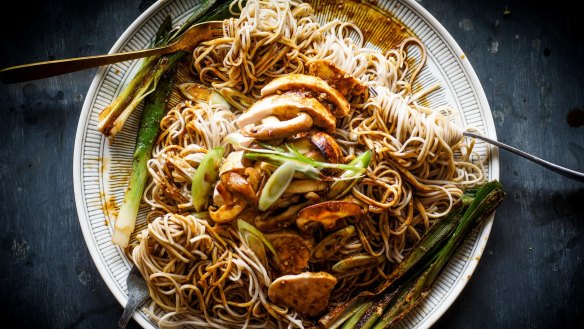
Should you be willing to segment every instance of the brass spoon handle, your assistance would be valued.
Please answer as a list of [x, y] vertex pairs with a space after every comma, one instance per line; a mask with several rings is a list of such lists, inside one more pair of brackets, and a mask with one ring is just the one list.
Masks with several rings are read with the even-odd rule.
[[149, 56], [166, 54], [175, 51], [171, 45], [162, 47], [140, 50], [129, 52], [65, 59], [41, 62], [10, 67], [0, 70], [0, 80], [4, 83], [14, 83], [44, 78], [60, 75], [98, 66], [107, 65], [115, 63]]

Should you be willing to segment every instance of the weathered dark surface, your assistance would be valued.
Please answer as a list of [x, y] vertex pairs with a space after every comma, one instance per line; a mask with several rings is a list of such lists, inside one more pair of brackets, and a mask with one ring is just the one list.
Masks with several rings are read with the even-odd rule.
[[[95, 69], [63, 76], [21, 84], [0, 86], [0, 214], [0, 315], [7, 327], [34, 328], [113, 328], [122, 310], [99, 276], [83, 240], [75, 210], [72, 184], [72, 154], [78, 116]], [[571, 168], [584, 171], [584, 127], [580, 127], [584, 105], [584, 42], [579, 31], [584, 30], [584, 22], [575, 5], [567, 7], [561, 2], [537, 4], [532, 1], [425, 1], [420, 1], [450, 32], [465, 52], [481, 80], [491, 106], [500, 140]], [[510, 194], [499, 210], [486, 251], [471, 281], [450, 309], [436, 324], [435, 328], [580, 328], [584, 308], [584, 185], [566, 179], [510, 154], [501, 152], [501, 180]], [[10, 10], [0, 11], [1, 36], [0, 67], [42, 60], [106, 53], [124, 30], [153, 1], [47, 1], [31, 0], [11, 2]], [[510, 15], [503, 15], [507, 5]], [[130, 329], [139, 327], [131, 322]]]

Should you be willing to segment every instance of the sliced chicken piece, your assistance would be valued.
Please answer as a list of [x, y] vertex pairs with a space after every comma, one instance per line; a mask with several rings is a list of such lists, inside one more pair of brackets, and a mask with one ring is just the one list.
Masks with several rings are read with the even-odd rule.
[[331, 292], [336, 284], [337, 280], [333, 275], [325, 272], [304, 272], [304, 273], [293, 275], [287, 275], [280, 277], [273, 281], [268, 290], [268, 295], [273, 303], [287, 306], [303, 315], [311, 317], [319, 315], [326, 310], [329, 300]]
[[366, 91], [366, 86], [350, 74], [339, 68], [328, 60], [321, 59], [310, 62], [308, 66], [309, 68], [309, 74], [316, 76], [324, 80], [332, 87], [347, 97], [361, 94]]
[[341, 148], [333, 137], [326, 133], [317, 131], [314, 131], [310, 136], [310, 141], [315, 145], [325, 158], [327, 162], [334, 163], [341, 163], [343, 160], [343, 156]]
[[332, 113], [337, 117], [346, 117], [349, 113], [349, 104], [345, 97], [341, 93], [330, 86], [321, 78], [313, 76], [301, 74], [290, 74], [274, 79], [261, 90], [261, 96], [264, 97], [281, 92], [289, 91], [301, 93], [310, 92], [318, 99], [330, 103], [332, 106]]
[[[254, 129], [258, 130], [263, 129], [267, 129], [272, 125], [281, 125], [284, 123], [276, 122], [271, 122], [261, 123], [266, 117], [274, 116], [283, 121], [296, 118], [302, 113], [308, 114], [311, 118], [314, 126], [319, 127], [328, 132], [334, 132], [336, 122], [334, 117], [325, 107], [321, 102], [314, 98], [304, 96], [295, 94], [284, 94], [280, 95], [274, 95], [266, 97], [255, 103], [244, 113], [239, 117], [236, 123], [241, 129], [251, 124], [255, 125]], [[291, 136], [301, 131], [293, 131], [290, 128]], [[276, 129], [282, 129], [281, 127]]]
[[279, 275], [294, 274], [298, 274], [307, 269], [311, 251], [309, 249], [300, 235], [291, 231], [285, 231], [287, 232], [282, 232], [267, 234], [265, 236], [272, 245], [276, 251], [279, 263], [278, 266]]

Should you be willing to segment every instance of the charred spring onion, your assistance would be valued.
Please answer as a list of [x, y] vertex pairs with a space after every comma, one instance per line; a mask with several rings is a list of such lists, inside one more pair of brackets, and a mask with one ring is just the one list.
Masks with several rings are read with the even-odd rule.
[[[186, 53], [180, 52], [169, 55], [149, 57], [144, 60], [138, 72], [132, 80], [115, 100], [99, 114], [98, 129], [107, 136], [112, 136], [121, 129], [125, 121], [144, 98], [145, 102], [138, 134], [131, 175], [124, 199], [114, 226], [112, 241], [123, 248], [128, 244], [130, 236], [133, 231], [142, 195], [147, 179], [147, 169], [146, 164], [151, 155], [152, 148], [159, 131], [159, 124], [165, 112], [166, 103], [174, 84], [175, 72], [171, 70], [176, 62]], [[168, 15], [159, 28], [154, 39], [153, 46], [161, 46], [172, 42], [189, 27], [195, 23], [209, 20], [225, 18], [229, 12], [229, 2], [221, 2], [215, 5], [216, 0], [209, 0], [202, 3], [181, 27], [171, 31], [171, 19]]]
[[[99, 114], [97, 127], [104, 135], [109, 137], [114, 135], [121, 130], [127, 119], [130, 115], [145, 97], [156, 89], [161, 76], [176, 64], [175, 63], [184, 56], [188, 52], [177, 52], [172, 54], [160, 56], [154, 56], [144, 59], [139, 70], [130, 82], [114, 101]], [[165, 29], [165, 33], [158, 33], [153, 46], [163, 46], [171, 43], [193, 24], [210, 20], [225, 18], [229, 13], [229, 2], [220, 1], [216, 4], [217, 0], [208, 0], [202, 2], [193, 13], [180, 27], [170, 31], [171, 23], [169, 15], [162, 25]]]
[[158, 134], [160, 120], [164, 116], [167, 100], [173, 88], [176, 73], [172, 70], [163, 76], [155, 93], [149, 95], [146, 99], [137, 138], [136, 148], [133, 157], [133, 162], [131, 175], [124, 199], [114, 226], [112, 241], [119, 246], [124, 247], [129, 243], [130, 236], [134, 229], [142, 195], [148, 178], [147, 171], [147, 162], [150, 157], [154, 142]]
[[391, 327], [400, 320], [429, 293], [438, 276], [466, 237], [476, 228], [499, 206], [506, 194], [498, 180], [487, 183], [478, 190], [467, 191], [451, 212], [428, 231], [416, 245], [412, 251], [392, 273], [387, 281], [376, 288], [375, 293], [364, 293], [320, 319], [319, 323], [326, 328], [337, 328], [341, 326], [348, 329], [357, 328], [362, 329], [373, 328], [378, 329]]

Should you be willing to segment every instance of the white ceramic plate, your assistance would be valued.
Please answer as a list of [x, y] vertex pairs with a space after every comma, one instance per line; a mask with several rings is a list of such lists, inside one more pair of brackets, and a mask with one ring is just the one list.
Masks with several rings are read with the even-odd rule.
[[[110, 211], [121, 203], [129, 175], [140, 113], [134, 113], [122, 131], [113, 142], [105, 139], [96, 129], [98, 113], [111, 102], [135, 73], [138, 61], [117, 64], [102, 68], [98, 71], [87, 94], [78, 125], [75, 144], [73, 173], [76, 204], [81, 228], [91, 255], [102, 277], [118, 301], [124, 306], [127, 301], [126, 279], [131, 265], [122, 250], [111, 242], [114, 217]], [[447, 104], [461, 111], [455, 122], [464, 127], [473, 126], [487, 136], [496, 139], [494, 123], [484, 92], [472, 67], [455, 41], [439, 22], [413, 0], [378, 1], [377, 6], [402, 22], [427, 45], [428, 61], [418, 80], [424, 86], [438, 81], [443, 88], [427, 99], [432, 106]], [[470, 278], [482, 254], [488, 238], [493, 220], [493, 215], [483, 226], [481, 230], [464, 244], [448, 265], [428, 297], [398, 325], [404, 328], [427, 328], [441, 316], [454, 301]], [[170, 12], [176, 23], [185, 19], [200, 2], [196, 0], [157, 1], [134, 22], [117, 41], [110, 52], [121, 52], [145, 48], [153, 37], [164, 16]], [[499, 179], [498, 155], [479, 141], [476, 150], [489, 161], [486, 166], [488, 179]], [[157, 328], [142, 311], [133, 316], [139, 324], [146, 328]], [[338, 13], [325, 14], [321, 11], [316, 13], [320, 20], [329, 20], [333, 18], [347, 19], [340, 8]], [[144, 224], [147, 208], [140, 211], [140, 223]], [[389, 19], [374, 23], [381, 29], [389, 23]]]

